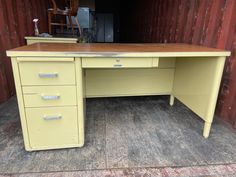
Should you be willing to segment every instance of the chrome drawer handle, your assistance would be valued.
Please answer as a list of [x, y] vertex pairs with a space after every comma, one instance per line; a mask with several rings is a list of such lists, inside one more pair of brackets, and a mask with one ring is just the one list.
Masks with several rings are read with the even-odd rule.
[[58, 73], [40, 73], [37, 75], [41, 78], [54, 78], [58, 77]]
[[114, 64], [113, 67], [122, 67], [124, 65], [120, 64]]
[[60, 99], [60, 96], [58, 95], [43, 95], [40, 97], [44, 100], [56, 100]]
[[62, 116], [60, 115], [56, 116], [44, 116], [43, 119], [47, 121], [52, 120], [58, 120], [62, 119]]

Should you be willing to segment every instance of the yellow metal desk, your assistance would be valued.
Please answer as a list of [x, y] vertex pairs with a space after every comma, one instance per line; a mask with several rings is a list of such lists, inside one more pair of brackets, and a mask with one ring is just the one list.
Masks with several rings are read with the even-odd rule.
[[84, 139], [85, 97], [106, 97], [127, 96], [150, 95], [170, 95], [170, 105], [174, 105], [174, 98], [178, 99], [205, 121], [203, 136], [208, 138], [213, 118], [219, 89], [226, 56], [230, 56], [230, 52], [205, 47], [182, 44], [55, 44], [39, 43], [7, 51], [7, 55], [11, 57], [16, 87], [25, 147], [27, 151], [37, 150], [76, 147], [81, 147], [84, 143]]
[[78, 39], [76, 38], [67, 38], [63, 37], [65, 38], [59, 37], [44, 37], [30, 36], [26, 36], [25, 39], [27, 43], [27, 45], [28, 45], [36, 43], [41, 43], [39, 42], [44, 43], [77, 43], [78, 41]]

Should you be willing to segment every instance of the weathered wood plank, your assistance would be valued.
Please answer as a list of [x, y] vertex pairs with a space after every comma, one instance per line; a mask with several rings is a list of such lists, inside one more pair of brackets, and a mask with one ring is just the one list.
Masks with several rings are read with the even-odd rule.
[[[171, 1], [165, 0], [157, 0], [155, 4], [151, 1], [139, 1], [138, 5], [140, 10], [134, 9], [132, 11], [133, 16], [127, 19], [123, 17], [121, 20], [128, 24], [132, 21], [132, 25], [129, 26], [129, 32], [126, 33], [126, 42], [171, 42], [169, 43], [184, 42], [194, 44], [199, 44], [210, 47], [224, 48], [232, 51], [232, 56], [227, 61], [222, 83], [220, 95], [219, 94], [218, 114], [227, 120], [232, 120], [229, 122], [236, 122], [236, 113], [234, 114], [231, 108], [236, 104], [234, 97], [236, 93], [236, 87], [234, 86], [235, 80], [233, 73], [235, 73], [235, 54], [236, 42], [235, 38], [236, 34], [235, 28], [236, 22], [236, 0], [190, 0], [192, 1], [180, 0]], [[142, 24], [146, 19], [147, 15], [142, 12], [142, 7], [149, 8], [149, 14], [152, 15], [147, 17], [153, 19], [141, 27], [136, 27], [135, 24]], [[147, 30], [152, 31], [152, 34], [146, 34]], [[134, 19], [135, 14], [139, 14], [138, 18]], [[130, 9], [125, 9], [124, 14]], [[133, 38], [129, 38], [132, 34]]]
[[24, 38], [26, 35], [32, 35], [34, 31], [33, 30], [33, 24], [32, 20], [36, 17], [40, 18], [40, 27], [43, 32], [47, 32], [47, 13], [46, 13], [48, 5], [48, 0], [32, 0], [34, 1], [26, 0], [22, 1], [14, 0], [0, 0], [0, 27], [1, 25], [0, 32], [0, 62], [1, 76], [0, 85], [1, 89], [0, 96], [0, 103], [5, 101], [11, 96], [15, 94], [15, 88], [13, 78], [11, 65], [10, 60], [6, 56], [5, 51], [9, 49], [22, 45], [26, 44]]

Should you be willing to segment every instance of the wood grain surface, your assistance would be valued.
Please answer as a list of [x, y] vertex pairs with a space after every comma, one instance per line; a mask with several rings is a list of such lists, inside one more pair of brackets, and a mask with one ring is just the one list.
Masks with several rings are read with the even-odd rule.
[[63, 44], [49, 43], [51, 44], [43, 43], [39, 43], [28, 46], [24, 46], [14, 49], [8, 51], [37, 51], [44, 52], [42, 51], [63, 52], [226, 52], [226, 51], [214, 48], [205, 47], [196, 45], [182, 44], [150, 44], [152, 43], [146, 44], [124, 44], [118, 43], [108, 44], [88, 43], [84, 44], [78, 43], [80, 44]]
[[156, 44], [152, 43], [140, 44], [118, 44], [120, 43], [106, 44], [90, 43], [84, 44], [79, 43], [77, 44], [69, 44], [47, 43], [37, 43], [28, 46], [24, 46], [14, 49], [7, 51], [7, 56], [38, 56], [36, 55], [43, 56], [77, 56], [84, 57], [104, 55], [111, 56], [116, 56], [120, 54], [120, 56], [133, 57], [141, 56], [152, 57], [167, 56], [165, 57], [171, 56], [175, 57], [182, 56], [229, 56], [230, 52], [218, 49], [205, 47], [201, 46], [184, 44]]

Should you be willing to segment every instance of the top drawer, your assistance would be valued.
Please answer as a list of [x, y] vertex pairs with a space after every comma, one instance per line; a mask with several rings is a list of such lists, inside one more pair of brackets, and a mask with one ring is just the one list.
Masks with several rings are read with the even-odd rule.
[[75, 69], [74, 62], [70, 61], [69, 62], [53, 61], [54, 62], [48, 61], [20, 61], [19, 64], [19, 68], [21, 80], [23, 86], [32, 85], [75, 85]]
[[158, 63], [159, 59], [157, 58], [82, 58], [82, 67], [85, 68], [145, 68], [154, 67], [158, 67]]

